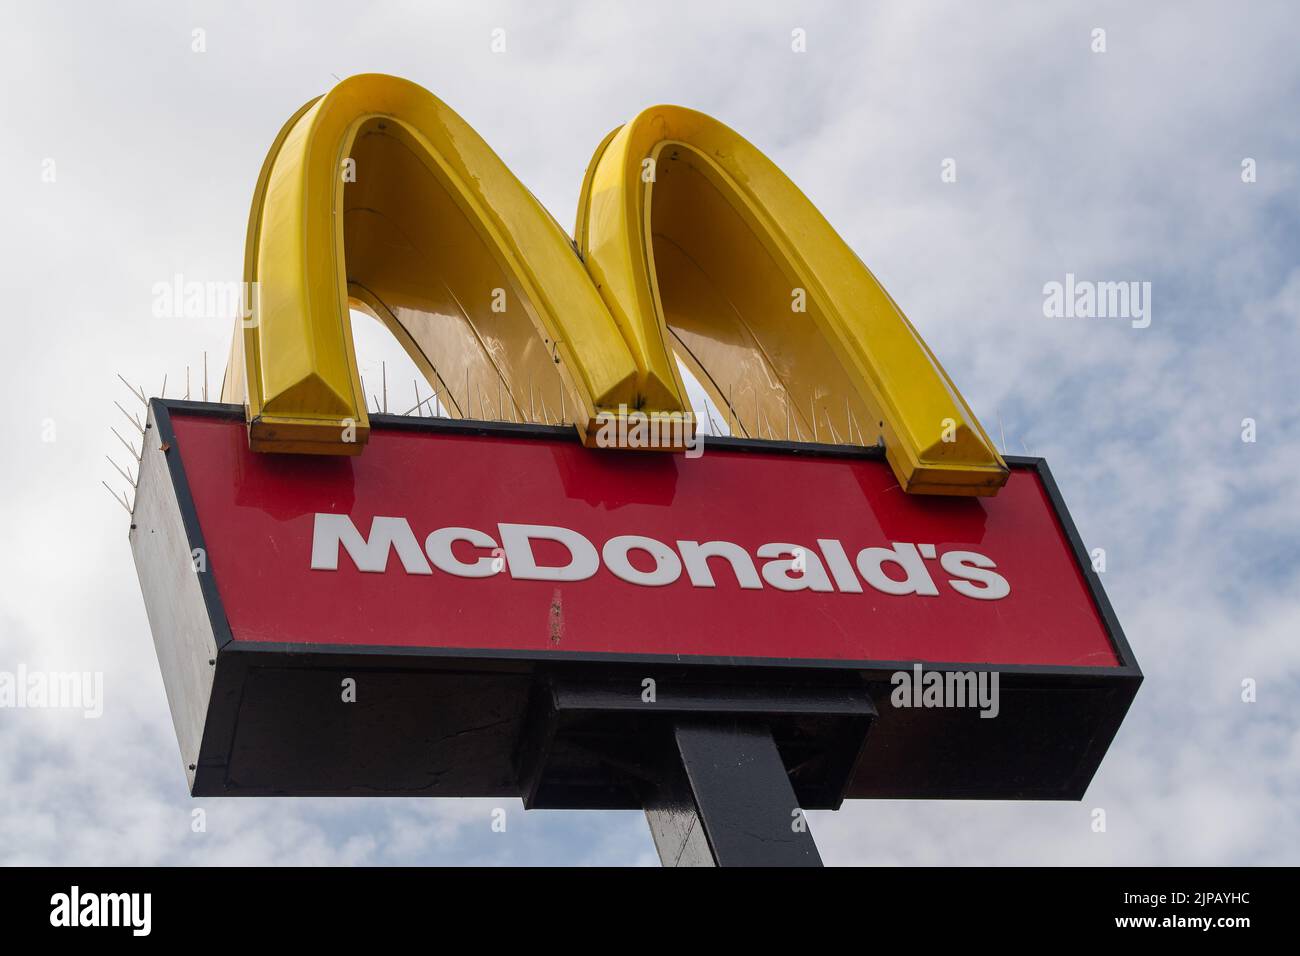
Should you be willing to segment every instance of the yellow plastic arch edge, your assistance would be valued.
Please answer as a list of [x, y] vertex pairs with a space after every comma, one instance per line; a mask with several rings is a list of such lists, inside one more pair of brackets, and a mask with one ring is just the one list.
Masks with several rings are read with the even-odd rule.
[[[585, 441], [593, 444], [604, 419], [622, 408], [640, 409], [647, 405], [637, 386], [643, 375], [562, 229], [476, 133], [455, 112], [419, 86], [394, 77], [373, 74], [351, 77], [298, 111], [282, 129], [264, 163], [255, 192], [246, 248], [244, 280], [251, 291], [252, 316], [237, 327], [223, 397], [245, 401], [253, 450], [358, 455], [368, 436], [369, 424], [351, 337], [342, 220], [344, 178], [340, 172], [360, 126], [378, 116], [402, 126], [438, 171], [523, 288], [567, 369], [577, 400], [576, 424]], [[683, 413], [679, 403], [662, 411]]]
[[586, 173], [579, 205], [577, 236], [584, 261], [646, 375], [649, 394], [682, 394], [653, 272], [648, 213], [653, 177], [647, 182], [642, 171], [666, 143], [693, 149], [710, 166], [710, 175], [772, 254], [783, 259], [826, 316], [824, 335], [865, 405], [875, 414], [888, 459], [905, 492], [953, 495], [993, 495], [1005, 483], [1010, 471], [973, 413], [928, 347], [881, 285], [802, 192], [761, 152], [729, 127], [699, 112], [676, 106], [655, 106], [605, 137]]

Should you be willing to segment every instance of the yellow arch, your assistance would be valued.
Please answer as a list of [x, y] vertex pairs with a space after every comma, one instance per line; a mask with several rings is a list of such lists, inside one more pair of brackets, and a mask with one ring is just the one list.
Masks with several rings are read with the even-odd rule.
[[991, 495], [1007, 481], [1007, 467], [946, 373], [888, 294], [814, 206], [770, 160], [733, 130], [701, 113], [675, 106], [656, 106], [607, 136], [587, 169], [579, 206], [576, 236], [587, 267], [643, 371], [646, 395], [668, 402], [684, 394], [672, 353], [676, 352], [733, 420], [733, 430], [757, 437], [793, 437], [870, 444], [880, 439], [904, 490], [915, 493]]
[[[534, 405], [521, 393], [537, 387], [564, 391], [547, 406], [556, 418], [562, 403], [585, 437], [591, 435], [600, 410], [645, 406], [637, 385], [644, 377], [564, 232], [475, 132], [445, 104], [415, 84], [384, 75], [361, 75], [346, 80], [293, 116], [274, 142], [257, 183], [247, 238], [244, 278], [251, 290], [252, 316], [236, 332], [222, 397], [246, 403], [251, 446], [256, 450], [357, 455], [368, 436], [369, 423], [351, 337], [349, 301], [358, 301], [409, 334], [400, 338], [434, 385], [441, 384], [452, 408]], [[432, 367], [447, 357], [422, 354], [421, 337], [463, 359], [466, 387], [458, 393], [461, 378]], [[455, 249], [437, 249], [445, 227], [460, 229]], [[471, 328], [457, 330], [442, 319], [457, 311]], [[475, 366], [492, 378], [486, 384], [469, 376]], [[447, 255], [462, 257], [438, 273]]]
[[700, 113], [667, 105], [648, 110], [604, 139], [586, 173], [578, 214], [578, 251], [546, 211], [462, 118], [422, 88], [391, 76], [352, 76], [298, 111], [281, 130], [262, 168], [254, 198], [244, 261], [254, 314], [236, 330], [222, 398], [245, 402], [254, 450], [357, 455], [369, 435], [366, 405], [351, 338], [349, 303], [369, 309], [394, 332], [454, 413], [535, 418], [534, 390], [554, 389], [543, 421], [565, 407], [587, 444], [593, 444], [603, 417], [622, 408], [673, 414], [690, 413], [675, 354], [691, 369], [742, 434], [867, 444], [880, 439], [904, 490], [915, 493], [992, 494], [1006, 481], [1006, 465], [941, 367], [887, 294], [816, 209], [770, 161], [734, 131]]

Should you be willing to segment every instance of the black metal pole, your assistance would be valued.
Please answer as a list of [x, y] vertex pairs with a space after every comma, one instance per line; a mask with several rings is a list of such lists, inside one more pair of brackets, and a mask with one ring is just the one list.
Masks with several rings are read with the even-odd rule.
[[646, 795], [643, 807], [663, 866], [822, 866], [822, 861], [768, 726], [761, 720], [720, 717], [679, 718], [673, 722], [670, 748], [663, 761], [663, 770]]

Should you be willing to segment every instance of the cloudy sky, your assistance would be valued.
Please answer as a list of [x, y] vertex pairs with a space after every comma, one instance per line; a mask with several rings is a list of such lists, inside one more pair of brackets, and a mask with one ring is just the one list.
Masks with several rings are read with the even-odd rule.
[[[1106, 548], [1105, 586], [1148, 677], [1084, 801], [1064, 804], [859, 802], [811, 818], [827, 863], [1229, 864], [1300, 863], [1300, 452], [1294, 399], [1300, 349], [1300, 18], [1292, 4], [703, 3], [71, 3], [0, 0], [0, 288], [6, 308], [3, 390], [8, 422], [0, 482], [0, 669], [103, 671], [105, 707], [98, 721], [60, 710], [0, 710], [0, 863], [397, 863], [412, 864], [655, 863], [645, 820], [637, 813], [528, 812], [511, 800], [506, 834], [491, 831], [493, 801], [203, 800], [208, 830], [197, 834], [127, 539], [127, 516], [99, 483], [113, 478], [118, 371], [153, 394], [210, 359], [215, 388], [230, 339], [227, 321], [153, 318], [152, 286], [176, 275], [219, 282], [239, 278], [251, 192], [266, 148], [298, 106], [354, 72], [400, 74], [435, 92], [475, 127], [562, 224], [572, 223], [584, 165], [605, 133], [651, 103], [679, 103], [717, 116], [756, 143], [802, 187], [876, 274], [932, 346], [991, 433], [1049, 460], [1089, 548]], [[1043, 316], [1043, 286], [1066, 277], [1151, 283], [1151, 323]], [[490, 51], [493, 29], [505, 29], [506, 52]], [[1107, 832], [1092, 830], [1093, 809], [1106, 809]], [[794, 29], [806, 30], [806, 53], [790, 49]], [[1242, 702], [1243, 680], [1256, 681], [1257, 702]], [[956, 182], [941, 181], [944, 160], [955, 160]], [[1256, 422], [1256, 442], [1241, 440], [1245, 418]]]

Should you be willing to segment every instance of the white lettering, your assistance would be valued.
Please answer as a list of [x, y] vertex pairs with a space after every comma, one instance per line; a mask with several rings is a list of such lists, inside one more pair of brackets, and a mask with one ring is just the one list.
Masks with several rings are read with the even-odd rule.
[[433, 574], [407, 520], [403, 518], [375, 516], [372, 521], [369, 540], [363, 538], [348, 515], [324, 514], [316, 513], [314, 526], [311, 568], [317, 570], [338, 570], [339, 546], [346, 550], [360, 572], [385, 572], [390, 548], [395, 548], [407, 574]]
[[[892, 595], [907, 595], [911, 594], [935, 596], [939, 593], [926, 568], [923, 560], [915, 545], [908, 543], [894, 543], [891, 548], [870, 547], [860, 551], [857, 557], [857, 566], [864, 579], [876, 590]], [[896, 580], [885, 573], [883, 564], [893, 564], [903, 569], [906, 576], [902, 581]]]
[[[876, 593], [933, 597], [940, 593], [925, 561], [938, 559], [955, 594], [978, 600], [997, 600], [1010, 595], [1010, 584], [987, 555], [962, 549], [939, 554], [934, 543], [895, 542], [889, 547], [865, 547], [852, 560], [839, 539], [817, 538], [817, 549], [791, 543], [766, 543], [757, 548], [756, 557], [766, 560], [759, 571], [749, 551], [733, 542], [680, 539], [670, 544], [644, 535], [619, 535], [607, 539], [600, 550], [583, 534], [560, 526], [498, 523], [499, 541], [479, 529], [454, 526], [434, 529], [421, 546], [406, 518], [378, 516], [371, 519], [369, 536], [362, 535], [349, 515], [317, 513], [314, 522], [310, 567], [314, 570], [338, 571], [340, 551], [345, 551], [359, 572], [387, 572], [390, 554], [394, 550], [407, 574], [432, 575], [434, 570], [460, 578], [489, 578], [506, 571], [512, 579], [567, 582], [590, 579], [603, 565], [620, 580], [640, 586], [661, 587], [678, 582], [684, 569], [692, 587], [717, 588], [710, 559], [725, 559], [740, 590], [762, 590], [765, 584], [782, 591], [863, 594], [863, 580]], [[550, 542], [564, 547], [567, 559], [557, 564], [540, 564], [533, 543]], [[0, 673], [0, 707], [15, 706], [16, 688], [24, 682]], [[630, 551], [643, 551], [655, 567], [643, 571], [630, 560]], [[43, 686], [27, 693], [24, 706], [45, 706]], [[464, 560], [453, 551], [457, 543], [481, 550], [473, 560]], [[84, 695], [99, 716], [98, 687]]]
[[[503, 523], [498, 525], [506, 560], [511, 576], [516, 579], [558, 581], [577, 581], [592, 577], [599, 568], [599, 558], [595, 547], [582, 535], [566, 528], [540, 525]], [[532, 549], [532, 540], [550, 540], [565, 546], [570, 554], [569, 564], [562, 566], [538, 566]]]
[[460, 540], [480, 548], [497, 549], [497, 543], [486, 533], [470, 528], [449, 527], [436, 530], [426, 538], [425, 551], [429, 559], [438, 570], [457, 576], [471, 578], [491, 577], [497, 573], [496, 559], [491, 555], [485, 556], [472, 563], [461, 562], [453, 553], [452, 545]]
[[[783, 591], [813, 590], [819, 592], [828, 592], [834, 590], [819, 557], [809, 549], [799, 545], [784, 543], [773, 543], [760, 546], [757, 552], [759, 557], [780, 559], [785, 554], [791, 555], [791, 560], [771, 560], [762, 567], [763, 578], [771, 585]], [[803, 564], [803, 570], [794, 570], [797, 564]]]
[[[611, 538], [602, 549], [602, 555], [609, 570], [619, 578], [630, 583], [648, 586], [665, 586], [679, 579], [683, 564], [676, 553], [664, 543], [652, 538], [635, 535], [624, 535]], [[628, 551], [634, 549], [644, 551], [652, 556], [656, 564], [654, 571], [642, 571], [633, 566], [628, 559]]]
[[[962, 580], [950, 580], [949, 585], [956, 591], [965, 596], [982, 600], [996, 600], [1006, 597], [1010, 592], [1010, 585], [1000, 574], [987, 570], [997, 566], [992, 560], [978, 553], [967, 551], [952, 551], [944, 554], [940, 564], [944, 570]], [[980, 582], [984, 586], [977, 586], [970, 582]]]
[[707, 558], [722, 557], [729, 561], [741, 589], [761, 589], [762, 585], [752, 559], [746, 550], [733, 543], [722, 541], [712, 541], [701, 544], [692, 540], [679, 540], [677, 544], [692, 584], [697, 587], [716, 587]]

